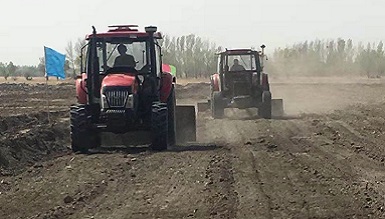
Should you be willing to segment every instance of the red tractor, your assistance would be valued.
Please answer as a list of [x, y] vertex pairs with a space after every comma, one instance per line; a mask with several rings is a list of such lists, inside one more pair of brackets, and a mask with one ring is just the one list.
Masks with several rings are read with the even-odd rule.
[[250, 49], [239, 49], [229, 50], [219, 53], [218, 64], [218, 73], [211, 76], [211, 89], [210, 104], [213, 118], [222, 118], [224, 115], [224, 108], [237, 108], [241, 109], [252, 108], [258, 108], [258, 112], [259, 116], [266, 119], [270, 119], [272, 116], [272, 111], [273, 107], [278, 114], [283, 114], [282, 99], [272, 100], [272, 96], [267, 74], [263, 72], [264, 50], [265, 46], [261, 45], [262, 51], [257, 51]]
[[144, 32], [138, 30], [136, 25], [120, 25], [116, 26], [110, 26], [108, 32], [97, 33], [94, 26], [92, 34], [86, 36], [87, 44], [82, 48], [81, 65], [82, 74], [76, 79], [76, 95], [79, 103], [70, 107], [72, 151], [86, 153], [90, 149], [100, 147], [102, 143], [102, 133], [128, 134], [132, 136], [125, 144], [141, 141], [149, 143], [151, 148], [155, 150], [165, 150], [176, 143], [196, 140], [196, 118], [194, 106], [176, 106], [175, 91], [176, 78], [169, 73], [162, 71], [162, 59], [161, 48], [158, 42], [163, 37], [157, 32], [157, 28], [152, 26], [146, 27]]

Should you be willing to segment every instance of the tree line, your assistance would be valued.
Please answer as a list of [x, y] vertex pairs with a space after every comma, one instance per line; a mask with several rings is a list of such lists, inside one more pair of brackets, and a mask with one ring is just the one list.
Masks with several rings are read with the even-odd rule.
[[[266, 70], [274, 77], [290, 76], [342, 76], [363, 75], [369, 77], [380, 77], [385, 75], [385, 50], [383, 42], [373, 43], [364, 44], [360, 42], [354, 45], [353, 40], [339, 38], [335, 40], [317, 40], [301, 42], [282, 48], [278, 48], [271, 52], [267, 47], [267, 52], [269, 60], [266, 64]], [[210, 41], [202, 38], [193, 34], [176, 37], [165, 35], [159, 43], [162, 48], [163, 63], [170, 64], [177, 67], [177, 77], [207, 77], [216, 72], [217, 62], [216, 53], [221, 52], [221, 47]], [[40, 57], [38, 66], [15, 65], [13, 62], [5, 63], [0, 62], [0, 75], [6, 79], [10, 78], [23, 77], [30, 79], [34, 77], [42, 77], [45, 73], [44, 57]], [[80, 61], [81, 48], [87, 43], [82, 38], [75, 41], [69, 41], [66, 47], [66, 57], [65, 70], [68, 77], [73, 77], [80, 73]]]
[[207, 77], [212, 74], [216, 71], [217, 64], [216, 53], [220, 51], [221, 47], [210, 41], [202, 38], [193, 34], [184, 36], [172, 37], [165, 34], [161, 43], [163, 59], [163, 63], [171, 64], [175, 66], [177, 70], [177, 77]]
[[[5, 78], [5, 80], [17, 80], [18, 77], [24, 77], [28, 80], [32, 80], [34, 76], [35, 77], [45, 77], [45, 64], [44, 57], [40, 57], [37, 65], [15, 65], [12, 61], [8, 62], [0, 62], [0, 76]], [[78, 40], [74, 42], [70, 41], [67, 45], [65, 51], [66, 49], [66, 60], [65, 64], [64, 69], [66, 73], [67, 77], [75, 77], [80, 71], [80, 58], [81, 50], [82, 46], [84, 46], [86, 42], [82, 39], [78, 39]]]
[[384, 45], [382, 41], [377, 43], [367, 43], [365, 47], [362, 41], [354, 45], [353, 40], [340, 38], [336, 40], [318, 40], [301, 42], [285, 48], [278, 48], [273, 52], [270, 60], [267, 64], [268, 71], [274, 76], [355, 76], [366, 76], [370, 78], [384, 76], [385, 72], [385, 58]]

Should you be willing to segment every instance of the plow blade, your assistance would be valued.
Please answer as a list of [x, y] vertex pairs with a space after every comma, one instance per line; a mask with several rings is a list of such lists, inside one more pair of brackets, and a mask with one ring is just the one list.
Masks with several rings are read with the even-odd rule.
[[175, 118], [176, 122], [176, 143], [179, 144], [189, 142], [196, 141], [196, 117], [195, 106], [182, 105], [180, 106], [176, 106]]
[[272, 116], [276, 117], [280, 117], [284, 115], [283, 103], [283, 99], [272, 99]]
[[206, 111], [210, 109], [210, 102], [209, 100], [205, 102], [198, 102], [197, 104], [197, 108], [198, 112], [202, 112]]

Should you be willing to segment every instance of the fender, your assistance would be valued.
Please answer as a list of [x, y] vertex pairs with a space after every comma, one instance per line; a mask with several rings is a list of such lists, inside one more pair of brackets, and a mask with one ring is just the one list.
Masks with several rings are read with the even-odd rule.
[[113, 73], [115, 74], [111, 74], [104, 77], [102, 83], [101, 89], [102, 91], [104, 87], [115, 86], [119, 86], [132, 87], [132, 93], [135, 94], [137, 93], [138, 83], [134, 74], [129, 74], [121, 73], [117, 74]]
[[262, 89], [266, 91], [270, 91], [269, 83], [268, 78], [268, 74], [266, 73], [262, 73], [262, 77], [261, 84]]
[[86, 73], [82, 73], [82, 75], [77, 77], [76, 80], [76, 96], [79, 104], [87, 104], [87, 94], [86, 83], [87, 75]]
[[160, 98], [161, 102], [162, 102], [166, 103], [169, 96], [171, 92], [173, 84], [173, 77], [170, 73], [164, 72], [163, 74], [162, 72], [161, 81]]
[[220, 80], [219, 75], [218, 73], [214, 73], [216, 74], [212, 75], [210, 80], [211, 82], [211, 87], [212, 91], [220, 91], [220, 85], [219, 87]]

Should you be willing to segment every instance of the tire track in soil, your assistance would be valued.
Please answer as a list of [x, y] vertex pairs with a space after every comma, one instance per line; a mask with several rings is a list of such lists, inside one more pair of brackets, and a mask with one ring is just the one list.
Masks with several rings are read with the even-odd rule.
[[[381, 146], [383, 141], [382, 136], [382, 131], [383, 123], [378, 121], [372, 121], [370, 116], [356, 113], [357, 109], [352, 109], [353, 112], [349, 111], [341, 116], [342, 121], [335, 118], [330, 121], [321, 123], [320, 126], [325, 126], [323, 135], [328, 135], [333, 136], [333, 145], [339, 149], [338, 153], [345, 154], [349, 151], [349, 156], [345, 155], [350, 163], [355, 163], [350, 168], [355, 172], [354, 179], [346, 188], [358, 198], [358, 207], [368, 215], [377, 218], [383, 218], [385, 214], [384, 207], [385, 203], [382, 197], [385, 195], [385, 190], [383, 186], [383, 180], [384, 175], [383, 171], [384, 163], [384, 148]], [[352, 113], [354, 120], [350, 120]], [[381, 116], [378, 120], [383, 120]]]
[[[269, 196], [265, 190], [264, 185], [263, 187], [264, 184], [261, 179], [261, 172], [258, 170], [256, 162], [256, 156], [250, 148], [245, 147], [245, 151], [249, 150], [249, 158], [251, 162], [251, 167], [254, 171], [255, 170], [254, 178], [255, 178], [254, 182], [258, 185], [258, 189], [260, 190], [265, 202], [267, 203], [266, 209], [267, 207], [266, 214], [266, 218], [273, 218], [271, 211], [273, 203], [272, 205], [272, 201], [270, 196]], [[262, 215], [261, 213], [260, 217]]]
[[[235, 190], [238, 196], [237, 218], [294, 218], [329, 217], [335, 218], [356, 217], [367, 217], [370, 212], [365, 206], [366, 192], [361, 189], [359, 181], [352, 165], [344, 159], [354, 154], [354, 150], [347, 150], [339, 145], [333, 145], [334, 135], [321, 136], [316, 134], [327, 127], [317, 127], [313, 125], [313, 118], [304, 116], [303, 118], [287, 120], [247, 120], [241, 121], [225, 119], [215, 121], [208, 119], [205, 127], [207, 140], [210, 135], [215, 142], [227, 142], [226, 146], [234, 156], [232, 160]], [[327, 117], [318, 119], [329, 121]]]
[[[350, 156], [354, 153], [342, 148], [338, 145], [330, 144], [330, 140], [333, 136], [313, 136], [320, 127], [313, 129], [307, 121], [289, 121], [285, 124], [281, 124], [278, 126], [272, 126], [269, 134], [274, 137], [268, 140], [276, 144], [275, 153], [281, 153], [292, 167], [290, 168], [281, 168], [282, 173], [290, 173], [295, 176], [295, 169], [301, 172], [302, 178], [298, 177], [293, 183], [289, 176], [290, 187], [295, 189], [307, 207], [307, 216], [303, 214], [303, 217], [310, 217], [316, 215], [327, 215], [330, 217], [362, 217], [367, 216], [369, 212], [363, 208], [365, 201], [362, 197], [353, 199], [356, 193], [354, 185], [358, 180], [352, 166], [347, 165], [345, 158]], [[307, 181], [311, 179], [312, 183], [299, 187], [302, 180]], [[320, 208], [324, 211], [316, 211], [315, 208]], [[318, 200], [314, 200], [313, 196], [318, 196]], [[287, 205], [287, 203], [282, 204]]]
[[103, 181], [91, 188], [88, 188], [84, 191], [79, 192], [73, 196], [66, 196], [64, 199], [64, 204], [55, 207], [45, 212], [42, 212], [36, 215], [29, 218], [30, 219], [37, 219], [68, 218], [76, 212], [80, 210], [88, 208], [89, 209], [85, 211], [92, 211], [92, 208], [88, 205], [94, 200], [103, 194], [107, 187], [108, 186], [106, 181]]
[[206, 192], [211, 195], [205, 198], [208, 206], [210, 218], [235, 218], [237, 213], [238, 199], [237, 194], [234, 187], [234, 183], [233, 170], [232, 163], [229, 151], [225, 149], [223, 149], [216, 154], [210, 157], [210, 161], [208, 166], [206, 169], [206, 173], [205, 177], [208, 181], [204, 190]]
[[[233, 185], [237, 199], [236, 213], [233, 218], [272, 218], [270, 211], [270, 198], [265, 192], [261, 182], [259, 173], [256, 167], [256, 162], [250, 150], [248, 150], [244, 144], [246, 138], [259, 132], [255, 127], [255, 121], [247, 120], [243, 121], [227, 119], [214, 120], [209, 117], [209, 115], [203, 113], [201, 116], [205, 122], [203, 127], [204, 131], [202, 138], [205, 141], [213, 141], [220, 145], [225, 145], [225, 147], [228, 151], [228, 155], [231, 159], [233, 170], [233, 175], [234, 181]], [[245, 127], [252, 128], [246, 130]], [[251, 129], [254, 133], [249, 133]]]

